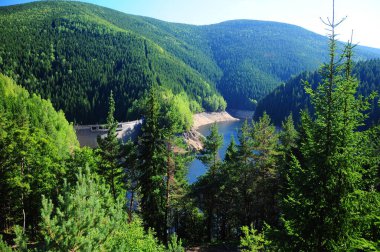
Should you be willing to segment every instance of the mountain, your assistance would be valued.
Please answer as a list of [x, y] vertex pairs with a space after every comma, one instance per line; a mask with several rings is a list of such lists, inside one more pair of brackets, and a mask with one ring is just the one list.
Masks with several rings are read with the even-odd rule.
[[[257, 119], [262, 116], [264, 111], [268, 114], [276, 125], [280, 126], [283, 120], [291, 113], [297, 122], [299, 122], [300, 118], [299, 114], [301, 109], [305, 109], [312, 110], [310, 103], [309, 96], [305, 93], [303, 83], [305, 81], [309, 82], [314, 89], [321, 80], [322, 82], [322, 78], [318, 71], [312, 72], [304, 72], [291, 79], [285, 84], [278, 87], [259, 102], [254, 117]], [[353, 74], [359, 81], [358, 94], [367, 97], [373, 92], [380, 94], [380, 59], [376, 59], [374, 60], [362, 61], [355, 63], [353, 70]], [[371, 103], [371, 109], [369, 112], [369, 117], [367, 121], [367, 125], [378, 123], [380, 119], [380, 112], [379, 99], [375, 98]]]
[[132, 107], [142, 96], [151, 83], [156, 82], [165, 86], [177, 94], [185, 90], [190, 99], [207, 109], [209, 97], [220, 97], [213, 84], [197, 71], [158, 44], [142, 35], [126, 29], [112, 19], [108, 20], [102, 17], [107, 16], [116, 19], [120, 16], [127, 18], [121, 22], [132, 22], [134, 18], [118, 12], [88, 4], [73, 2], [37, 2], [29, 4], [0, 8], [0, 30], [2, 35], [0, 39], [0, 69], [2, 73], [11, 77], [30, 91], [38, 93], [43, 97], [51, 99], [55, 107], [63, 110], [69, 120], [84, 123], [101, 121], [105, 119], [107, 111], [107, 102], [110, 91], [114, 91], [117, 109], [117, 119], [126, 120], [127, 110]]
[[[296, 26], [274, 22], [252, 21], [246, 20], [230, 21], [213, 25], [199, 26], [170, 23], [150, 18], [131, 15], [87, 3], [64, 1], [39, 1], [31, 3], [0, 8], [0, 72], [11, 77], [31, 92], [40, 94], [44, 98], [49, 98], [56, 109], [62, 109], [69, 120], [84, 123], [103, 122], [106, 116], [107, 110], [107, 102], [110, 91], [114, 91], [117, 110], [116, 117], [119, 121], [139, 117], [132, 113], [149, 86], [155, 82], [171, 90], [176, 94], [185, 92], [191, 102], [193, 111], [203, 109], [212, 111], [224, 109], [220, 94], [225, 98], [230, 108], [249, 109], [255, 107], [255, 101], [262, 98], [282, 82], [304, 70], [312, 70], [325, 60], [328, 39]], [[358, 46], [358, 59], [366, 59], [380, 57], [380, 50]]]

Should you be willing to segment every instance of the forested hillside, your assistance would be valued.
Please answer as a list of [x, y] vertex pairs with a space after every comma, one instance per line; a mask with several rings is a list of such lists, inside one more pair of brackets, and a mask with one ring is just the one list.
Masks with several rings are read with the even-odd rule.
[[[134, 108], [138, 107], [139, 100], [153, 83], [160, 84], [178, 94], [184, 91], [187, 95], [193, 112], [204, 109], [209, 111], [224, 110], [226, 106], [219, 92], [225, 97], [230, 108], [252, 109], [256, 102], [279, 84], [300, 71], [315, 69], [325, 58], [322, 53], [325, 49], [326, 38], [292, 25], [271, 22], [251, 21], [234, 21], [204, 26], [196, 26], [170, 23], [148, 18], [130, 15], [94, 5], [77, 2], [61, 1], [39, 1], [27, 4], [0, 8], [0, 71], [14, 79], [31, 92], [40, 94], [44, 98], [49, 98], [56, 109], [63, 109], [69, 121], [80, 123], [105, 122], [107, 97], [113, 90], [117, 109], [116, 119], [123, 120], [138, 117]], [[364, 59], [380, 56], [380, 50], [362, 47], [357, 47], [358, 58]]]
[[1, 230], [7, 230], [16, 223], [24, 223], [24, 226], [35, 225], [38, 219], [42, 195], [51, 196], [59, 184], [63, 182], [62, 178], [68, 170], [63, 169], [63, 163], [79, 145], [73, 127], [66, 120], [62, 112], [56, 112], [49, 101], [43, 100], [35, 94], [31, 95], [24, 89], [17, 85], [10, 79], [0, 74], [0, 186], [0, 196], [2, 204], [0, 211], [0, 220]]
[[39, 2], [20, 6], [0, 9], [1, 44], [0, 49], [0, 71], [12, 77], [20, 83], [30, 91], [38, 93], [43, 97], [51, 99], [56, 108], [63, 109], [69, 120], [74, 120], [79, 123], [105, 121], [107, 98], [112, 90], [115, 94], [119, 120], [125, 120], [127, 115], [127, 109], [131, 108], [134, 102], [143, 96], [148, 87], [153, 83], [163, 84], [177, 94], [184, 90], [191, 99], [199, 105], [194, 108], [202, 106], [207, 110], [223, 110], [226, 106], [215, 104], [220, 99], [214, 84], [206, 80], [203, 76], [154, 42], [132, 31], [124, 29], [110, 22], [102, 17], [98, 10], [109, 12], [104, 15], [112, 16], [116, 12], [96, 7], [92, 5], [70, 2]]
[[[326, 62], [320, 66], [320, 74], [305, 72], [281, 88], [289, 92], [273, 94], [284, 100], [292, 94], [289, 109], [296, 103], [309, 105], [309, 113], [303, 112], [297, 128], [291, 115], [286, 117], [279, 130], [266, 112], [258, 119], [242, 123], [235, 140], [232, 134], [225, 157], [221, 158], [219, 151], [224, 140], [215, 122], [210, 128], [210, 134], [201, 139], [204, 148], [197, 152], [187, 147], [182, 136], [192, 125], [193, 112], [203, 109], [223, 110], [226, 104], [215, 88], [235, 64], [229, 64], [233, 57], [246, 62], [267, 55], [242, 53], [236, 43], [238, 34], [221, 39], [219, 31], [214, 34], [205, 28], [201, 37], [194, 36], [194, 48], [190, 44], [191, 36], [174, 32], [173, 27], [187, 27], [189, 33], [197, 27], [168, 24], [154, 20], [129, 16], [98, 7], [74, 2], [50, 1], [0, 9], [4, 34], [1, 38], [1, 69], [33, 91], [48, 97], [66, 109], [77, 109], [83, 122], [106, 118], [105, 135], [97, 138], [98, 148], [79, 148], [72, 124], [67, 121], [62, 111], [57, 112], [50, 101], [27, 90], [0, 72], [0, 251], [109, 251], [184, 252], [186, 247], [190, 251], [224, 251], [231, 247], [235, 251], [380, 251], [380, 125], [362, 128], [372, 104], [373, 115], [379, 114], [369, 93], [378, 88], [380, 60], [363, 61], [355, 64], [353, 58], [354, 45], [348, 42], [341, 51], [336, 36], [334, 17], [326, 24], [330, 32], [327, 43]], [[143, 117], [138, 138], [124, 143], [118, 139], [118, 121], [115, 114], [124, 119], [128, 108]], [[270, 59], [270, 65], [265, 60], [256, 62], [258, 69], [278, 74], [272, 80], [284, 78], [292, 71], [284, 68], [280, 60]], [[189, 163], [196, 157], [208, 168], [192, 185], [188, 182]], [[231, 43], [219, 52], [212, 45], [190, 53], [209, 36]], [[133, 19], [143, 19], [142, 28], [147, 34], [143, 36], [117, 25]], [[244, 81], [246, 89], [230, 99], [248, 99], [248, 89], [255, 87]], [[102, 17], [109, 11], [127, 20], [111, 21]], [[175, 38], [169, 43], [160, 45], [153, 40]], [[245, 21], [231, 23], [243, 30]], [[300, 83], [305, 78], [306, 97]], [[68, 110], [74, 120], [76, 110]], [[255, 69], [247, 80], [254, 79]], [[146, 32], [145, 26], [150, 26], [151, 32]], [[148, 33], [158, 37], [147, 38]], [[160, 29], [152, 23], [162, 24]], [[182, 46], [182, 52], [174, 54]]]
[[[312, 113], [312, 108], [309, 96], [306, 94], [303, 83], [308, 81], [314, 89], [321, 82], [322, 78], [318, 70], [314, 72], [304, 72], [290, 80], [276, 89], [260, 101], [255, 112], [255, 119], [259, 118], [265, 111], [272, 119], [276, 125], [280, 126], [283, 121], [291, 112], [296, 122], [299, 122], [301, 109], [307, 109]], [[353, 74], [360, 82], [358, 89], [358, 94], [367, 97], [373, 92], [380, 94], [380, 59], [375, 60], [361, 61], [354, 64], [353, 70]], [[376, 98], [371, 101], [371, 108], [368, 112], [370, 117], [366, 120], [368, 126], [378, 123], [380, 118], [379, 98]]]
[[[10, 243], [16, 235], [14, 251], [69, 251], [75, 249], [97, 251], [164, 251], [164, 247], [158, 243], [152, 234], [148, 234], [144, 231], [140, 218], [136, 216], [133, 221], [124, 214], [125, 203], [121, 200], [114, 201], [108, 186], [104, 183], [104, 179], [96, 174], [97, 158], [91, 149], [80, 148], [72, 125], [67, 122], [62, 111], [56, 112], [51, 103], [34, 94], [30, 94], [23, 88], [17, 85], [12, 79], [0, 74], [0, 196], [1, 200], [0, 213], [0, 251], [13, 251], [5, 244], [3, 238]], [[30, 241], [26, 240], [27, 235]]]

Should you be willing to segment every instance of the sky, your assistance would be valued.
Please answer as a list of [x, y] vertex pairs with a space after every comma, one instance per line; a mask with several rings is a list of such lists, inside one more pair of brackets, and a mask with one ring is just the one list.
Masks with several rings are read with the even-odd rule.
[[[238, 19], [245, 19], [275, 21], [298, 25], [311, 31], [324, 35], [327, 33], [323, 24], [319, 18], [325, 19], [332, 16], [332, 0], [118, 0], [81, 0], [84, 2], [88, 2], [118, 10], [126, 13], [151, 17], [166, 21], [173, 22], [200, 25], [218, 23], [224, 21]], [[338, 39], [344, 41], [349, 40], [353, 30], [353, 42], [361, 45], [380, 48], [380, 0], [335, 0], [336, 18], [338, 20], [347, 16], [347, 19], [336, 29], [339, 35]], [[32, 0], [0, 0], [0, 6], [29, 2]]]

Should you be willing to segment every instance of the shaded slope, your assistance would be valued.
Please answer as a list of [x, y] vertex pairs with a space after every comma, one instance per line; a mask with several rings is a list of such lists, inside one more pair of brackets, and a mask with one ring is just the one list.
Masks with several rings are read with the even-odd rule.
[[[319, 73], [316, 71], [314, 72], [305, 72], [293, 78], [286, 83], [277, 88], [259, 102], [254, 116], [257, 120], [265, 111], [271, 116], [272, 120], [276, 125], [280, 126], [282, 122], [291, 112], [296, 121], [299, 121], [299, 113], [301, 109], [311, 109], [309, 97], [306, 94], [304, 90], [303, 81], [307, 81], [315, 88], [322, 79]], [[353, 71], [353, 75], [357, 77], [360, 82], [358, 89], [358, 94], [367, 97], [373, 91], [380, 93], [380, 59], [374, 60], [362, 61], [355, 64]], [[372, 103], [371, 110], [369, 114], [368, 124], [378, 123], [380, 119], [380, 109], [377, 98]]]
[[[313, 33], [297, 26], [274, 22], [242, 20], [230, 21], [204, 27], [214, 54], [215, 59], [222, 70], [224, 74], [217, 86], [220, 91], [226, 99], [230, 108], [246, 109], [255, 107], [255, 101], [263, 97], [271, 91], [282, 82], [286, 81], [292, 76], [306, 70], [314, 70], [326, 59], [327, 43], [327, 38], [323, 36]], [[358, 47], [356, 60], [380, 57], [380, 50], [371, 48], [362, 47]]]

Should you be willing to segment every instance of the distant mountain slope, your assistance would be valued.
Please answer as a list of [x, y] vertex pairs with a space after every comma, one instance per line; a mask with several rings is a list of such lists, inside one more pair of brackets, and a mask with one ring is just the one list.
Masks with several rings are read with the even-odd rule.
[[[228, 103], [229, 107], [242, 109], [253, 108], [252, 101], [260, 99], [267, 94], [282, 82], [286, 81], [292, 76], [306, 70], [315, 70], [321, 63], [327, 59], [327, 38], [293, 25], [274, 22], [239, 20], [237, 21], [230, 21], [205, 27], [214, 55], [216, 61], [224, 73], [222, 78], [218, 83], [217, 87], [224, 96]], [[370, 48], [360, 47], [357, 51], [357, 60], [380, 57], [380, 50]]]
[[[305, 70], [315, 69], [325, 58], [327, 46], [326, 38], [296, 26], [272, 22], [239, 20], [204, 26], [198, 26], [170, 23], [150, 18], [130, 15], [95, 5], [77, 2], [49, 1], [41, 1], [27, 4], [0, 8], [0, 72], [10, 76], [30, 91], [39, 93], [45, 98], [50, 98], [55, 107], [64, 111], [69, 120], [81, 123], [100, 122], [105, 120], [107, 97], [112, 89], [115, 94], [118, 120], [127, 120], [127, 110], [133, 107], [151, 83], [156, 82], [173, 90], [174, 94], [185, 91], [191, 100], [206, 109], [216, 109], [211, 103], [219, 99], [219, 91], [225, 97], [230, 108], [249, 109], [255, 107], [255, 101], [260, 99], [291, 76]], [[360, 59], [380, 57], [380, 50], [371, 48], [358, 47], [358, 55]]]
[[107, 98], [112, 89], [115, 94], [118, 120], [125, 120], [127, 115], [127, 109], [131, 107], [135, 101], [143, 96], [145, 91], [151, 83], [156, 82], [165, 86], [177, 93], [185, 91], [192, 100], [207, 108], [207, 97], [219, 96], [213, 83], [209, 81], [198, 72], [153, 41], [133, 31], [124, 29], [102, 17], [102, 15], [115, 17], [121, 13], [87, 4], [72, 2], [37, 2], [33, 3], [0, 9], [0, 71], [15, 79], [30, 91], [40, 93], [43, 97], [51, 99], [55, 107], [63, 109], [70, 120], [75, 120], [80, 123], [97, 122], [105, 118], [107, 109]]
[[[281, 125], [281, 123], [291, 112], [296, 121], [299, 121], [299, 111], [306, 108], [311, 111], [310, 101], [304, 90], [303, 81], [307, 81], [315, 88], [322, 79], [319, 73], [317, 71], [313, 72], [304, 72], [288, 81], [287, 83], [277, 88], [259, 102], [255, 114], [256, 119], [263, 115], [264, 110], [269, 114], [276, 125]], [[360, 82], [358, 90], [359, 94], [367, 97], [370, 93], [374, 91], [380, 94], [380, 59], [374, 60], [362, 61], [355, 64], [353, 71], [353, 75], [357, 77]], [[371, 111], [369, 111], [369, 118], [367, 122], [369, 124], [378, 123], [380, 119], [380, 108], [378, 103], [379, 99], [377, 98], [372, 102]]]

